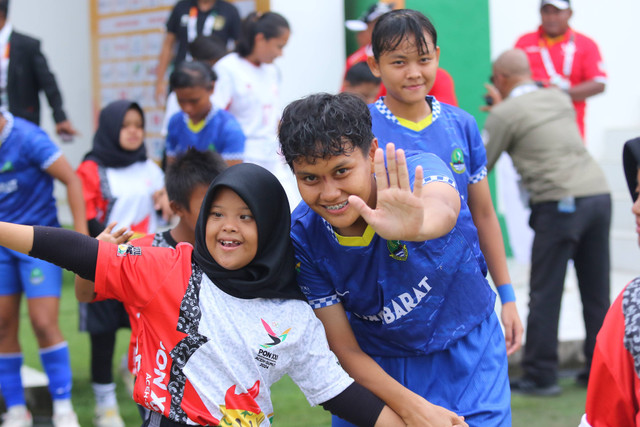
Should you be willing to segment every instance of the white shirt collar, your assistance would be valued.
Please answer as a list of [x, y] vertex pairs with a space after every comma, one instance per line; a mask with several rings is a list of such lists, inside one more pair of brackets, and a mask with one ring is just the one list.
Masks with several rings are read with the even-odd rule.
[[12, 30], [13, 32], [12, 26], [10, 22], [6, 21], [5, 24], [0, 31], [0, 45], [5, 45], [9, 40]]
[[508, 98], [512, 98], [528, 93], [538, 90], [539, 88], [536, 84], [532, 82], [528, 82], [517, 86], [512, 89], [508, 96]]

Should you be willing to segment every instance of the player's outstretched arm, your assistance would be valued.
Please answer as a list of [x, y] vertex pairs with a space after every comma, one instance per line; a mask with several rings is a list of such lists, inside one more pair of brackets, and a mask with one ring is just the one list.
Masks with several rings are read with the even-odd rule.
[[[124, 243], [133, 236], [133, 232], [124, 227], [114, 231], [114, 227], [116, 226], [117, 222], [112, 222], [95, 238], [98, 240], [116, 244]], [[76, 299], [80, 302], [90, 302], [94, 300], [96, 296], [95, 289], [95, 284], [93, 281], [85, 279], [77, 275], [76, 274], [74, 282]]]
[[8, 248], [27, 255], [31, 250], [33, 246], [33, 227], [31, 226], [15, 224], [4, 222], [0, 222], [0, 246]]
[[[352, 378], [372, 392], [385, 402], [387, 406], [401, 417], [408, 426], [446, 427], [459, 426], [468, 427], [463, 418], [444, 408], [433, 404], [400, 384], [383, 370], [373, 359], [361, 350], [351, 329], [342, 304], [336, 304], [313, 310], [318, 318], [322, 321], [331, 350], [336, 354], [342, 366]], [[379, 418], [376, 425], [383, 425], [384, 418]], [[382, 410], [381, 417], [386, 413]]]
[[387, 167], [385, 167], [385, 152], [380, 148], [376, 150], [374, 163], [377, 197], [375, 209], [371, 209], [363, 200], [356, 196], [349, 196], [349, 202], [375, 231], [378, 235], [388, 240], [423, 241], [439, 237], [449, 232], [456, 223], [460, 207], [459, 195], [454, 188], [447, 184], [439, 182], [433, 182], [423, 185], [423, 171], [421, 165], [416, 168], [412, 192], [404, 150], [396, 150], [394, 144], [390, 143], [386, 147]]
[[0, 246], [8, 248], [49, 262], [78, 274], [87, 279], [94, 280], [98, 249], [98, 241], [80, 233], [56, 227], [36, 226], [31, 226], [0, 222]]

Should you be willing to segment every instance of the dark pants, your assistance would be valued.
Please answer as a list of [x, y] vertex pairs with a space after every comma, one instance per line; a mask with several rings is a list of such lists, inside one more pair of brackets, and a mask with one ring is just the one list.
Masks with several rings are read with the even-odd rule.
[[144, 422], [141, 427], [175, 427], [188, 426], [188, 424], [184, 424], [175, 422], [167, 418], [156, 412], [150, 412], [149, 416]]
[[532, 205], [529, 223], [535, 233], [531, 256], [530, 291], [529, 313], [523, 363], [525, 374], [533, 379], [540, 385], [549, 385], [557, 382], [558, 355], [558, 328], [561, 303], [568, 260], [573, 258], [581, 297], [586, 333], [584, 352], [589, 370], [597, 335], [610, 304], [609, 295], [610, 283], [609, 236], [611, 217], [611, 200], [609, 194], [575, 199], [575, 213], [559, 212], [557, 202], [540, 203]]

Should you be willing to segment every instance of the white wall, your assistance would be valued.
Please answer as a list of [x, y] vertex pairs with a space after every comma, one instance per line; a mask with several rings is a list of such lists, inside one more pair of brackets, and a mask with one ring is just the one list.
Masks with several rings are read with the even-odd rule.
[[[637, 129], [640, 136], [640, 86], [639, 82], [640, 58], [638, 47], [640, 43], [640, 34], [637, 30], [637, 22], [640, 15], [640, 2], [636, 0], [612, 0], [605, 2], [594, 0], [572, 0], [573, 16], [570, 23], [574, 29], [591, 37], [598, 43], [607, 68], [609, 78], [605, 93], [588, 100], [586, 123], [588, 147], [596, 157], [601, 157], [608, 148], [606, 138], [607, 132], [614, 130]], [[539, 7], [539, 0], [489, 0], [490, 9], [491, 46], [492, 59], [505, 50], [512, 47], [519, 35], [537, 28], [540, 22]]]
[[305, 0], [270, 0], [271, 9], [285, 16], [291, 25], [292, 33], [283, 55], [277, 62], [283, 72], [283, 83], [282, 100], [283, 106], [294, 100], [309, 94], [319, 92], [337, 93], [341, 86], [344, 69], [345, 53], [344, 30], [344, 4], [342, 0], [309, 1]]
[[[56, 78], [63, 97], [65, 110], [69, 119], [80, 134], [72, 143], [59, 143], [74, 168], [78, 165], [83, 155], [89, 149], [94, 128], [91, 101], [91, 79], [90, 58], [89, 1], [67, 0], [48, 1], [44, 0], [12, 0], [10, 3], [9, 18], [15, 30], [34, 36], [41, 40], [41, 47]], [[46, 100], [42, 94], [41, 99], [41, 125], [56, 141], [60, 142], [56, 135], [51, 111]]]

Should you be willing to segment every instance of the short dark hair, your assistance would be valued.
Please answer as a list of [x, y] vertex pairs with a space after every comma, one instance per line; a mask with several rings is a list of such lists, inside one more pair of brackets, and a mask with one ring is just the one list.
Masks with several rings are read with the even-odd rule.
[[293, 170], [293, 162], [301, 158], [312, 164], [318, 159], [326, 159], [330, 157], [351, 153], [357, 149], [361, 149], [365, 154], [369, 149], [373, 139], [371, 116], [367, 105], [358, 97], [349, 93], [342, 93], [335, 95], [324, 93], [310, 95], [291, 103], [284, 109], [279, 129], [279, 137], [282, 154], [289, 165]]
[[227, 52], [226, 48], [222, 40], [215, 36], [206, 36], [200, 35], [193, 40], [188, 46], [189, 53], [190, 53], [194, 60], [201, 61], [216, 61], [223, 57]]
[[374, 76], [366, 62], [359, 62], [352, 66], [347, 72], [345, 76], [345, 81], [346, 81], [353, 86], [365, 83], [373, 83], [377, 85], [381, 83], [381, 78]]
[[437, 46], [437, 33], [433, 24], [425, 15], [418, 11], [407, 9], [398, 9], [386, 13], [379, 18], [374, 27], [371, 41], [374, 58], [378, 60], [383, 53], [395, 50], [402, 41], [408, 38], [409, 40], [414, 39], [420, 55], [430, 52], [425, 37], [425, 32], [431, 36], [434, 46]]
[[253, 51], [256, 35], [262, 33], [267, 40], [279, 36], [286, 30], [290, 29], [288, 21], [281, 15], [275, 12], [268, 12], [264, 13], [252, 12], [243, 20], [241, 30], [241, 35], [237, 42], [236, 49], [237, 53], [242, 57], [247, 57]]
[[224, 170], [228, 167], [219, 154], [211, 151], [198, 151], [191, 147], [187, 151], [177, 157], [168, 167], [165, 174], [165, 185], [169, 200], [174, 202], [189, 211], [191, 197], [194, 190], [198, 185], [204, 185], [208, 187], [213, 180]]
[[217, 76], [213, 70], [205, 63], [198, 61], [185, 61], [178, 64], [170, 76], [170, 84], [173, 89], [198, 87], [202, 87], [209, 89], [213, 87], [213, 83], [217, 78]]

